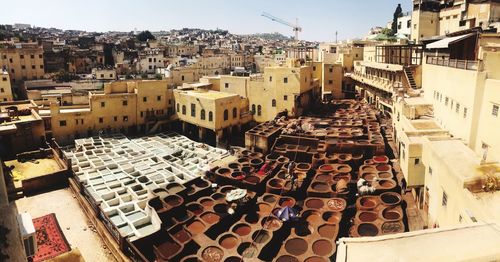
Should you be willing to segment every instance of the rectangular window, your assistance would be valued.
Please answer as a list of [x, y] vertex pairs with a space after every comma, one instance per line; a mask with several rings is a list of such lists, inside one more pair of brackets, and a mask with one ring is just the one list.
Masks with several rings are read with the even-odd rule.
[[123, 116], [123, 122], [128, 122], [128, 116]]
[[3, 76], [2, 81], [7, 81], [7, 79], [8, 78], [4, 77]]
[[229, 83], [225, 83], [225, 88], [229, 88]]
[[31, 67], [33, 70], [37, 68], [36, 67], [35, 65], [31, 65], [33, 66]]
[[24, 59], [24, 55], [21, 54], [20, 57], [22, 59]]
[[316, 71], [316, 66], [313, 66], [313, 71]]
[[147, 102], [147, 97], [143, 97], [143, 102]]
[[157, 101], [161, 101], [161, 96], [157, 96]]
[[420, 162], [419, 158], [415, 158], [414, 163], [416, 165], [418, 165]]
[[284, 101], [287, 101], [288, 99], [287, 95], [284, 95]]
[[26, 69], [26, 67], [27, 66], [23, 65], [22, 64], [21, 69], [25, 70], [23, 69]]
[[328, 83], [328, 84], [332, 85], [330, 84], [333, 84], [333, 80], [329, 80]]
[[114, 116], [114, 121], [117, 122], [118, 121], [118, 117], [116, 116]]
[[458, 102], [456, 105], [456, 111], [455, 109], [456, 113], [459, 113], [460, 109], [460, 105]]
[[5, 89], [4, 91], [4, 88], [0, 88], [0, 93], [4, 93]]
[[445, 106], [447, 106], [449, 101], [449, 98], [447, 97], [445, 97]]
[[42, 69], [44, 68], [43, 65], [40, 65], [39, 68]]
[[101, 107], [105, 107], [105, 102], [101, 102]]
[[468, 108], [464, 107], [463, 118], [466, 118], [467, 116], [467, 109]]
[[269, 79], [270, 82], [272, 82], [272, 76], [270, 76]]
[[122, 103], [123, 106], [127, 106], [128, 105], [128, 101], [127, 100], [123, 100]]
[[142, 110], [140, 113], [140, 117], [143, 117], [144, 113]]
[[498, 116], [499, 106], [497, 105], [493, 105], [492, 111], [492, 115], [496, 117]]
[[30, 56], [31, 59], [34, 59], [34, 55], [32, 53]]
[[79, 121], [78, 119], [75, 119], [76, 125], [78, 125]]
[[61, 120], [59, 123], [61, 127], [66, 126], [66, 121], [65, 120]]
[[430, 176], [431, 174], [432, 176], [433, 169], [432, 171], [432, 167], [429, 166], [428, 171]]
[[103, 123], [103, 121], [104, 121], [102, 117], [99, 118], [99, 123]]
[[442, 206], [447, 206], [447, 195], [445, 191], [443, 189], [442, 202]]
[[41, 54], [39, 54], [39, 58], [42, 59], [43, 57], [43, 55]]
[[191, 103], [191, 116], [194, 117], [195, 117], [196, 113], [196, 105], [193, 103]]
[[284, 79], [284, 83], [288, 83], [288, 78], [286, 76]]

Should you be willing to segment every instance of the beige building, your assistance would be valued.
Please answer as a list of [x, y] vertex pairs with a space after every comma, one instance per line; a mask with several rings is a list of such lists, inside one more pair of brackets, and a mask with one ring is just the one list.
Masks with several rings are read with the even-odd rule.
[[161, 68], [165, 66], [165, 59], [163, 53], [158, 49], [151, 49], [142, 52], [139, 54], [138, 61], [136, 65], [136, 69], [138, 72], [151, 74], [155, 73], [156, 69], [157, 68]]
[[10, 77], [7, 71], [1, 71], [0, 69], [0, 102], [13, 101], [13, 95], [11, 86]]
[[0, 49], [0, 67], [4, 68], [8, 71], [12, 83], [16, 84], [28, 80], [39, 79], [44, 76], [43, 48], [36, 43], [17, 43], [17, 44], [5, 46]]
[[93, 69], [92, 70], [92, 77], [97, 80], [101, 81], [105, 81], [116, 80], [117, 76], [116, 71], [115, 69], [95, 68]]
[[498, 120], [500, 77], [497, 70], [500, 63], [500, 54], [496, 48], [500, 42], [500, 34], [487, 34], [467, 33], [460, 36], [452, 36], [427, 45], [426, 54], [422, 68], [422, 83], [423, 95], [413, 94], [413, 97], [399, 94], [394, 107], [393, 119], [395, 139], [398, 145], [400, 165], [409, 186], [428, 220], [428, 226], [442, 226], [481, 221], [498, 223], [500, 218], [499, 199], [500, 194], [499, 141], [497, 131], [500, 124]]
[[168, 82], [164, 80], [145, 80], [141, 81], [120, 81], [106, 84], [104, 88], [104, 92], [89, 92], [89, 106], [67, 106], [69, 107], [60, 106], [56, 103], [51, 103], [50, 110], [44, 110], [43, 115], [49, 119], [49, 126], [46, 131], [59, 142], [65, 144], [70, 142], [77, 138], [94, 135], [100, 132], [110, 133], [119, 132], [125, 133], [146, 132], [154, 132], [169, 121], [174, 113], [174, 102], [172, 90], [168, 88]]
[[233, 126], [240, 130], [242, 125], [252, 120], [252, 117], [248, 110], [248, 100], [236, 94], [229, 93], [210, 90], [212, 84], [197, 83], [199, 84], [186, 84], [181, 88], [174, 90], [174, 94], [176, 106], [176, 112], [179, 120], [183, 121], [183, 130], [185, 131], [188, 123], [198, 127], [199, 140], [203, 140], [207, 134], [207, 130], [213, 131], [216, 136], [217, 142], [225, 135], [230, 135], [233, 131]]

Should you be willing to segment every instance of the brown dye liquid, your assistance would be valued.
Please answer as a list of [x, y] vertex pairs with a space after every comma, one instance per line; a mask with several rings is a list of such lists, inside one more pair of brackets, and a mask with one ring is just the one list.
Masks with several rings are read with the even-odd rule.
[[319, 240], [315, 242], [314, 243], [312, 247], [313, 251], [316, 255], [322, 256], [326, 256], [329, 255], [332, 251], [332, 245], [329, 241], [323, 240]]

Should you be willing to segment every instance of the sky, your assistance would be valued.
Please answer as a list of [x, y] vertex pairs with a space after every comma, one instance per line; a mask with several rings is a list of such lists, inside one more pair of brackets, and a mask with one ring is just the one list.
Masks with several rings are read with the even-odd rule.
[[119, 31], [148, 30], [153, 31], [177, 29], [184, 28], [223, 29], [235, 34], [267, 33], [278, 32], [288, 36], [293, 36], [292, 29], [261, 16], [262, 12], [266, 12], [292, 23], [298, 18], [303, 31], [298, 37], [303, 40], [329, 42], [335, 40], [335, 32], [338, 31], [338, 39], [342, 40], [365, 36], [372, 26], [385, 26], [387, 22], [391, 21], [398, 3], [402, 4], [403, 11], [411, 11], [411, 0], [405, 0], [250, 0], [134, 0], [13, 0], [2, 3], [2, 11], [0, 17], [0, 24], [26, 23], [37, 26], [102, 32], [109, 31]]

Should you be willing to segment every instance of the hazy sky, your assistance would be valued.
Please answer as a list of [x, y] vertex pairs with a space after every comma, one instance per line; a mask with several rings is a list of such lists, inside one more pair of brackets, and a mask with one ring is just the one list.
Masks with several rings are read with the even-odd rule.
[[331, 41], [335, 40], [335, 31], [339, 31], [339, 40], [364, 36], [372, 26], [384, 25], [391, 20], [397, 4], [401, 2], [404, 12], [411, 9], [411, 0], [250, 0], [140, 0], [131, 1], [127, 0], [11, 0], [2, 2], [2, 11], [0, 17], [0, 24], [27, 23], [38, 26], [93, 31], [132, 31], [135, 27], [139, 30], [162, 30], [179, 29], [184, 27], [210, 29], [220, 28], [228, 30], [232, 33], [242, 34], [262, 32], [279, 32], [289, 36], [293, 34], [292, 29], [260, 16], [263, 11], [293, 23], [297, 17], [303, 30], [299, 37], [306, 40]]

